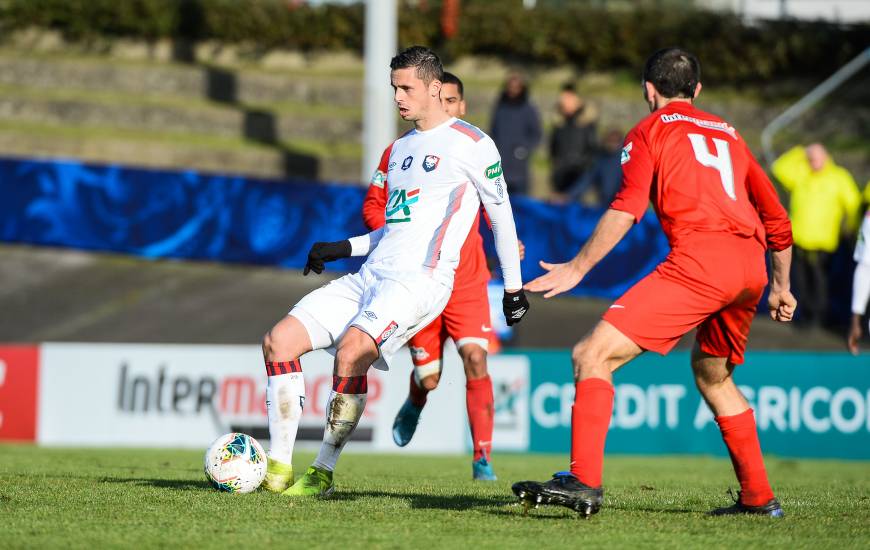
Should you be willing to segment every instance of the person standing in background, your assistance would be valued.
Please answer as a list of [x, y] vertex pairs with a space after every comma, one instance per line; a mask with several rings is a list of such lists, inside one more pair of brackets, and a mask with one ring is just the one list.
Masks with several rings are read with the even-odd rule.
[[819, 325], [825, 322], [828, 309], [828, 274], [831, 256], [837, 250], [843, 230], [849, 235], [854, 234], [859, 222], [861, 196], [855, 181], [847, 170], [835, 164], [824, 147], [817, 142], [805, 147], [795, 146], [773, 162], [772, 173], [790, 195], [789, 216], [793, 223], [794, 248], [793, 279], [797, 296], [802, 300], [803, 308], [798, 320], [802, 326]]
[[524, 78], [518, 73], [514, 72], [508, 76], [502, 93], [494, 108], [490, 135], [502, 157], [502, 166], [509, 193], [527, 195], [530, 187], [529, 161], [532, 153], [542, 139], [542, 131], [540, 117], [538, 111], [528, 98], [528, 87]]
[[553, 193], [560, 195], [566, 192], [592, 165], [595, 157], [597, 142], [597, 110], [577, 94], [574, 84], [570, 82], [563, 85], [557, 103], [558, 119], [552, 131], [549, 143], [549, 151], [551, 162], [551, 184]]

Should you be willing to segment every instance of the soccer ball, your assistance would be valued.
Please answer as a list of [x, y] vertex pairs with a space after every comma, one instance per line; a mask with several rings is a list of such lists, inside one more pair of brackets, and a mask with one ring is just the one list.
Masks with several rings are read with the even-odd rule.
[[217, 490], [233, 493], [249, 493], [257, 489], [265, 478], [267, 466], [267, 459], [266, 454], [261, 445], [252, 437], [242, 433], [229, 433], [219, 437], [210, 445], [205, 454], [204, 461], [204, 470], [207, 478]]

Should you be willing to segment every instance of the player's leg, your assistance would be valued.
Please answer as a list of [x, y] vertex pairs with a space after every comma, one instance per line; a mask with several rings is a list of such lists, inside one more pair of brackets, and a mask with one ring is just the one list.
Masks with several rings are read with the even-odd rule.
[[442, 360], [443, 346], [447, 336], [444, 331], [443, 316], [439, 316], [419, 332], [413, 336], [409, 343], [409, 349], [414, 367], [410, 376], [408, 397], [398, 411], [393, 424], [392, 433], [394, 441], [400, 447], [406, 446], [411, 440], [416, 430], [422, 410], [426, 403], [428, 393], [436, 388], [440, 380], [440, 376], [443, 365]]
[[493, 481], [497, 479], [492, 467], [491, 460], [494, 420], [494, 400], [492, 384], [487, 368], [487, 358], [491, 323], [486, 280], [455, 289], [442, 315], [448, 334], [456, 343], [466, 377], [466, 406], [473, 447], [472, 475], [474, 480]]
[[276, 324], [263, 338], [262, 346], [267, 375], [266, 394], [267, 415], [270, 435], [270, 446], [268, 457], [267, 475], [263, 483], [265, 489], [275, 492], [282, 492], [293, 483], [292, 456], [305, 397], [305, 389], [300, 357], [312, 349], [310, 338], [301, 321], [292, 315], [288, 315]]
[[745, 301], [723, 310], [706, 321], [698, 330], [697, 341], [692, 353], [692, 368], [697, 387], [713, 413], [730, 456], [734, 470], [741, 487], [738, 501], [732, 506], [715, 510], [713, 514], [752, 513], [774, 516], [782, 516], [782, 509], [776, 500], [768, 480], [759, 441], [753, 410], [734, 382], [732, 376], [735, 365], [742, 363], [749, 330], [755, 311], [755, 305], [761, 293], [761, 288], [757, 288]]
[[528, 481], [515, 483], [511, 489], [525, 502], [535, 504], [556, 504], [572, 508], [586, 517], [597, 512], [602, 504], [604, 491], [601, 486], [604, 446], [613, 408], [614, 389], [612, 383], [612, 373], [644, 350], [606, 320], [601, 320], [592, 331], [572, 349], [575, 383], [575, 398], [572, 410], [571, 458], [570, 471], [559, 472], [549, 481], [543, 483]]
[[292, 454], [305, 400], [305, 390], [301, 356], [311, 350], [330, 347], [344, 330], [348, 322], [357, 312], [362, 291], [360, 274], [350, 274], [333, 281], [303, 297], [289, 313], [267, 332], [263, 339], [263, 351], [267, 374], [266, 406], [271, 440], [268, 465], [264, 488], [277, 492], [282, 492], [293, 483]]
[[352, 325], [338, 341], [334, 364], [333, 385], [326, 406], [326, 425], [320, 450], [315, 460], [304, 476], [284, 492], [284, 496], [329, 496], [334, 491], [333, 472], [342, 450], [351, 437], [363, 413], [367, 397], [367, 371], [379, 355], [378, 349], [371, 335]]

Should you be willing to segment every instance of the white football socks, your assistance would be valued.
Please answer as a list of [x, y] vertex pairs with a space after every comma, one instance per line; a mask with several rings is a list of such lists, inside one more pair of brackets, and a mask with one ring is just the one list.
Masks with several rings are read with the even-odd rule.
[[314, 466], [331, 471], [333, 471], [343, 447], [350, 438], [358, 423], [365, 407], [367, 397], [367, 393], [352, 394], [338, 393], [333, 390], [330, 395], [327, 406], [326, 425], [323, 441]]
[[266, 400], [270, 438], [271, 442], [268, 457], [285, 464], [292, 464], [292, 455], [299, 424], [301, 419], [305, 395], [303, 372], [274, 375], [267, 378]]

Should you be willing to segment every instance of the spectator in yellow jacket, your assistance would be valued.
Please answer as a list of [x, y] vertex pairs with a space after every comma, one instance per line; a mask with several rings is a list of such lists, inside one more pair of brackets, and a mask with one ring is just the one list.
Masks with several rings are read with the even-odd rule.
[[854, 180], [847, 170], [835, 164], [822, 144], [815, 143], [805, 147], [797, 146], [788, 151], [775, 161], [772, 167], [773, 174], [790, 195], [790, 216], [793, 230], [794, 244], [793, 280], [796, 292], [803, 305], [801, 319], [806, 324], [821, 324], [827, 315], [828, 302], [827, 290], [828, 284], [827, 274], [831, 255], [837, 250], [842, 233], [854, 234], [860, 220], [861, 194]]

